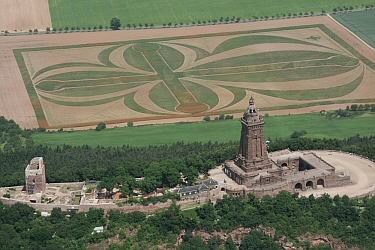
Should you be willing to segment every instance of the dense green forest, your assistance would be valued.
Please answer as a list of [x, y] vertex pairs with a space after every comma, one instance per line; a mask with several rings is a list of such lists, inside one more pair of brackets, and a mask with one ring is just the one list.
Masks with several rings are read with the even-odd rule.
[[[101, 186], [109, 189], [113, 187], [120, 187], [125, 194], [131, 194], [134, 188], [139, 188], [145, 192], [153, 191], [158, 187], [173, 187], [180, 183], [180, 172], [184, 175], [189, 183], [193, 183], [199, 173], [206, 173], [211, 168], [221, 163], [225, 160], [233, 158], [238, 150], [238, 142], [218, 143], [214, 142], [204, 143], [176, 143], [171, 145], [140, 147], [132, 147], [128, 146], [116, 147], [65, 146], [53, 147], [34, 144], [30, 136], [31, 131], [23, 131], [12, 121], [0, 119], [3, 132], [3, 139], [4, 149], [0, 151], [0, 170], [3, 175], [0, 181], [0, 186], [24, 185], [24, 169], [29, 161], [36, 156], [43, 156], [45, 161], [48, 182], [63, 182], [93, 180], [101, 180]], [[375, 160], [375, 136], [363, 137], [356, 136], [345, 139], [313, 139], [297, 136], [298, 131], [288, 139], [270, 139], [269, 150], [273, 151], [288, 148], [292, 150], [323, 149], [333, 149], [357, 153]], [[135, 177], [146, 177], [143, 181], [135, 182]], [[20, 141], [16, 143], [12, 141]]]
[[0, 116], [0, 150], [8, 151], [13, 149], [14, 148], [18, 148], [24, 145], [28, 145], [28, 144], [32, 143], [31, 135], [31, 131], [22, 130], [13, 120], [8, 120], [6, 119], [2, 116]]
[[[325, 245], [313, 247], [299, 237], [306, 233], [331, 235], [349, 246], [357, 246], [363, 249], [374, 249], [375, 235], [375, 198], [351, 199], [347, 197], [295, 197], [285, 191], [273, 198], [267, 196], [259, 200], [251, 195], [245, 198], [226, 197], [215, 204], [207, 204], [193, 210], [181, 211], [178, 206], [174, 205], [149, 217], [140, 212], [122, 213], [114, 211], [104, 214], [103, 210], [93, 209], [87, 213], [67, 214], [58, 209], [54, 209], [50, 217], [43, 217], [28, 206], [19, 204], [10, 207], [0, 205], [0, 249], [85, 249], [88, 244], [103, 243], [103, 239], [112, 238], [121, 240], [109, 247], [113, 250], [130, 249], [152, 249], [162, 245], [174, 249], [177, 236], [183, 229], [187, 232], [178, 248], [182, 250], [205, 249], [281, 249], [276, 240], [282, 237], [305, 249], [331, 249]], [[44, 156], [47, 167], [47, 177], [49, 182], [81, 181], [93, 179], [102, 181], [100, 185], [105, 187], [120, 186], [123, 192], [130, 194], [137, 187], [148, 193], [158, 187], [172, 187], [180, 183], [179, 173], [182, 172], [191, 184], [199, 173], [205, 173], [211, 168], [236, 154], [239, 142], [219, 143], [178, 143], [167, 146], [131, 147], [103, 147], [73, 146], [51, 147], [34, 144], [30, 138], [31, 131], [23, 131], [13, 122], [0, 117], [1, 145], [0, 156], [1, 186], [24, 185], [24, 168], [31, 158], [38, 156]], [[301, 137], [298, 131], [288, 139], [270, 139], [269, 150], [273, 151], [288, 148], [292, 150], [321, 149], [333, 149], [351, 152], [375, 159], [375, 136], [365, 137], [357, 136], [345, 139], [312, 139]], [[237, 246], [231, 239], [224, 241], [214, 237], [207, 242], [191, 233], [195, 230], [228, 232], [241, 226], [255, 229]], [[260, 225], [273, 228], [277, 231], [274, 239], [260, 231], [256, 229]], [[104, 233], [92, 234], [94, 226], [104, 226]], [[142, 182], [135, 182], [134, 177], [146, 176]]]
[[[227, 159], [233, 158], [238, 151], [238, 142], [220, 143], [192, 143], [186, 144], [182, 142], [166, 146], [152, 146], [139, 148], [126, 146], [120, 147], [105, 147], [71, 146], [53, 147], [29, 144], [24, 146], [20, 146], [11, 150], [4, 150], [0, 152], [0, 171], [4, 174], [0, 181], [0, 186], [24, 185], [24, 169], [30, 159], [36, 156], [43, 156], [46, 164], [47, 180], [51, 182], [81, 181], [94, 179], [102, 181], [103, 187], [122, 186], [125, 192], [130, 192], [133, 187], [128, 186], [134, 184], [134, 178], [145, 176], [144, 180], [136, 184], [146, 192], [152, 191], [157, 187], [174, 187], [180, 182], [179, 173], [182, 172], [191, 184], [200, 173], [205, 173], [211, 168]], [[269, 146], [270, 151], [288, 148], [292, 150], [319, 149], [334, 149], [357, 153], [375, 160], [375, 136], [365, 137], [356, 136], [346, 139], [311, 139], [302, 137], [287, 139], [271, 140]]]
[[[277, 242], [280, 237], [286, 237], [286, 240], [306, 249], [331, 249], [328, 245], [310, 246], [303, 237], [306, 233], [330, 235], [337, 239], [341, 239], [348, 247], [357, 245], [361, 249], [374, 249], [375, 235], [375, 198], [351, 199], [345, 196], [332, 198], [328, 196], [323, 196], [319, 198], [309, 197], [296, 197], [286, 192], [282, 192], [273, 198], [267, 196], [259, 200], [252, 195], [243, 198], [227, 197], [214, 204], [207, 204], [190, 211], [181, 211], [178, 206], [174, 205], [151, 216], [147, 216], [141, 212], [123, 213], [116, 211], [111, 211], [105, 215], [101, 209], [92, 209], [86, 213], [64, 213], [59, 209], [54, 209], [49, 217], [42, 217], [31, 208], [26, 205], [19, 204], [9, 207], [0, 205], [0, 248], [5, 250], [16, 249], [54, 250], [63, 249], [85, 249], [86, 245], [102, 242], [105, 238], [120, 239], [109, 247], [113, 250], [130, 249], [155, 249], [159, 246], [163, 246], [169, 249], [190, 250], [213, 250], [220, 249], [227, 250], [264, 249], [271, 250], [282, 249]], [[233, 239], [228, 238], [225, 242], [214, 236], [206, 242], [192, 233], [197, 230], [208, 232], [218, 231], [223, 232], [229, 232], [241, 226], [254, 229], [251, 233], [246, 236], [240, 245], [234, 244]], [[260, 226], [276, 229], [274, 239], [264, 234], [262, 230], [256, 230]], [[175, 247], [177, 236], [184, 229], [186, 233], [181, 244]], [[92, 234], [95, 226], [104, 226], [104, 232]]]

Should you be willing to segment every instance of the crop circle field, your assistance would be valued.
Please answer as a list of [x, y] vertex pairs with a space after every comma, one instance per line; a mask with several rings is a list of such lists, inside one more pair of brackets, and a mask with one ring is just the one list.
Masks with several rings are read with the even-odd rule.
[[360, 54], [324, 25], [315, 24], [209, 34], [134, 40], [87, 44], [25, 48], [13, 49], [14, 53], [28, 93], [40, 126], [50, 128], [94, 125], [102, 121], [109, 123], [170, 119], [177, 118], [242, 112], [246, 106], [250, 96], [254, 96], [258, 104], [264, 111], [306, 107], [366, 100], [375, 95], [375, 89], [371, 84], [374, 74], [374, 63]]

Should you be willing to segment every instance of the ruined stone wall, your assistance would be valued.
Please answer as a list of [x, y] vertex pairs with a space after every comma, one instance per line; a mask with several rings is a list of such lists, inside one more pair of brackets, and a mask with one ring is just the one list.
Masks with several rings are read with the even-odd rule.
[[346, 176], [330, 175], [331, 176], [327, 176], [326, 179], [325, 187], [336, 187], [340, 186], [349, 185], [351, 183], [350, 176]]
[[[150, 213], [154, 212], [159, 209], [168, 208], [172, 203], [172, 201], [168, 201], [164, 203], [158, 203], [153, 205], [153, 204], [147, 206], [139, 205], [138, 204], [134, 205], [127, 204], [120, 207], [113, 203], [99, 204], [89, 204], [73, 205], [55, 204], [35, 203], [31, 203], [27, 201], [18, 200], [0, 197], [0, 202], [5, 205], [13, 205], [17, 203], [21, 203], [26, 204], [31, 207], [39, 211], [51, 212], [53, 208], [61, 208], [62, 211], [67, 211], [71, 209], [76, 210], [80, 212], [87, 212], [91, 208], [100, 208], [106, 210], [104, 211], [115, 210], [125, 212], [142, 211], [140, 212]], [[176, 203], [183, 208], [191, 207], [193, 205], [204, 203], [206, 203], [210, 201], [209, 197], [201, 197], [193, 200], [189, 200], [179, 201]]]

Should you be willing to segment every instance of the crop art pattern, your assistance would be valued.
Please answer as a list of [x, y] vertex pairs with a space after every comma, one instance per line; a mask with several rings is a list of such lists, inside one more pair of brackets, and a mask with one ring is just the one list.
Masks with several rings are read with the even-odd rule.
[[87, 125], [102, 121], [109, 122], [119, 122], [162, 119], [237, 112], [244, 109], [250, 96], [256, 96], [261, 108], [280, 108], [292, 105], [301, 105], [328, 100], [347, 100], [359, 97], [358, 91], [362, 85], [367, 85], [366, 71], [373, 75], [373, 70], [368, 71], [369, 67], [334, 40], [318, 27], [297, 27], [292, 29], [266, 30], [248, 33], [244, 32], [162, 39], [132, 41], [103, 44], [93, 44], [58, 47], [21, 49], [15, 52], [27, 88], [41, 125], [47, 127], [57, 127]]

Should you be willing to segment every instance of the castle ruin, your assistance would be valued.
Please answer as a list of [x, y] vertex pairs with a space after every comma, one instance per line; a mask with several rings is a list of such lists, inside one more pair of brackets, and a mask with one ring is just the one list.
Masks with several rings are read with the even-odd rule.
[[46, 183], [45, 166], [42, 157], [34, 157], [27, 166], [25, 170], [25, 185], [27, 194], [34, 194], [41, 193], [45, 192], [46, 188]]

